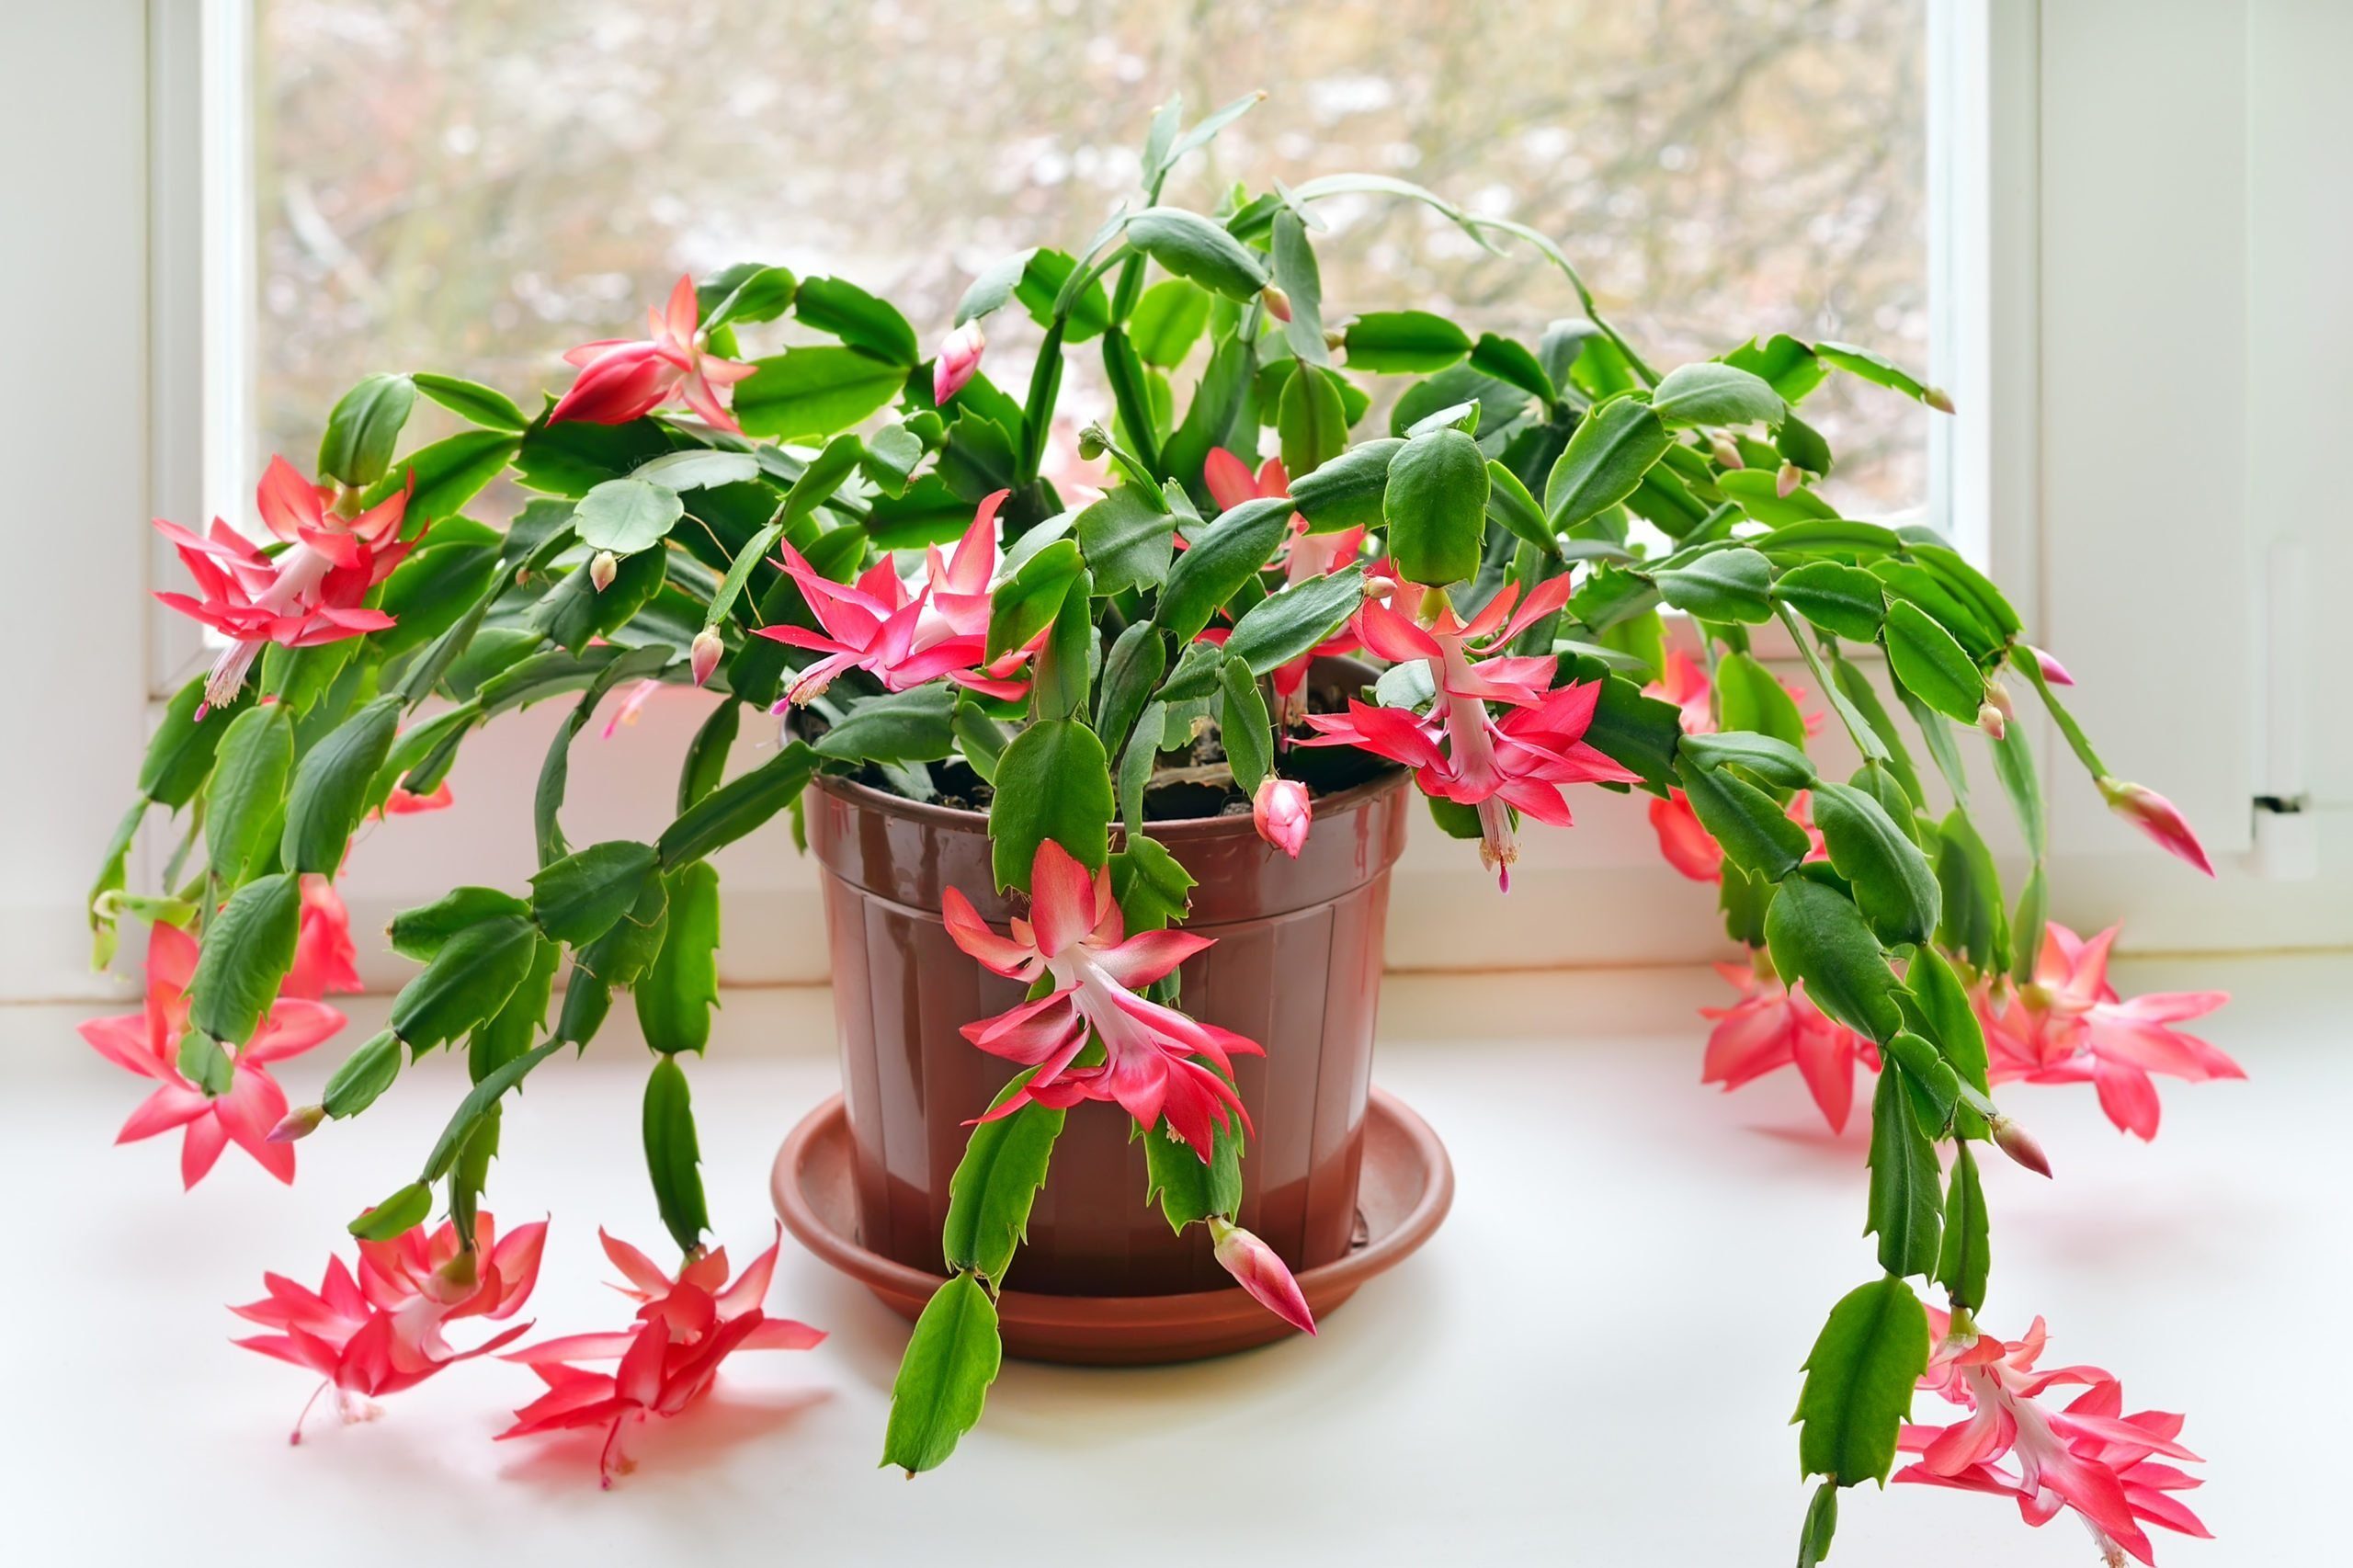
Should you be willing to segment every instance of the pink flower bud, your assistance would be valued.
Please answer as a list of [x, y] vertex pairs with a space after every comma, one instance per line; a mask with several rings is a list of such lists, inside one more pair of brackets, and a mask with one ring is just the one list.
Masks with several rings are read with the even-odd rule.
[[266, 1142], [283, 1143], [297, 1141], [307, 1136], [318, 1127], [326, 1117], [323, 1106], [313, 1104], [295, 1108], [283, 1116], [266, 1136]]
[[1712, 437], [1711, 444], [1714, 460], [1722, 467], [1729, 471], [1741, 469], [1745, 466], [1736, 443], [1727, 437], [1718, 434]]
[[954, 329], [944, 342], [934, 362], [934, 403], [944, 407], [972, 379], [979, 368], [986, 342], [979, 322], [972, 320]]
[[1216, 1215], [1208, 1219], [1216, 1259], [1256, 1301], [1287, 1322], [1311, 1335], [1316, 1332], [1310, 1309], [1290, 1270], [1267, 1244], [1251, 1233]]
[[1292, 318], [1290, 303], [1286, 291], [1270, 282], [1262, 290], [1262, 299], [1269, 314], [1285, 323], [1289, 323]]
[[2053, 686], [2072, 687], [2075, 684], [2068, 671], [2056, 658], [2041, 649], [2029, 647], [2028, 651], [2034, 659], [2044, 680]]
[[716, 667], [724, 651], [724, 643], [715, 628], [706, 627], [694, 638], [690, 646], [690, 667], [694, 682], [699, 687], [705, 684]]
[[1931, 408], [1947, 415], [1955, 414], [1955, 406], [1949, 393], [1941, 388], [1928, 387], [1923, 392], [1923, 402]]
[[1793, 462], [1785, 460], [1777, 472], [1775, 487], [1778, 497], [1786, 499], [1802, 486], [1803, 475]]
[[2049, 1179], [2052, 1170], [2046, 1154], [2033, 1136], [2013, 1119], [1997, 1115], [1989, 1119], [1988, 1124], [1995, 1142], [2012, 1161]]
[[1312, 821], [1312, 805], [1306, 788], [1298, 782], [1270, 775], [1262, 780], [1253, 799], [1253, 818], [1256, 831], [1264, 840], [1296, 859], [1307, 837]]
[[2131, 823], [2166, 851], [2212, 878], [2212, 866], [2195, 834], [2178, 809], [2164, 797], [2138, 784], [2104, 778], [2097, 784], [2111, 810]]
[[1991, 701], [1982, 703], [1977, 717], [1977, 726], [1990, 738], [1996, 741], [2004, 740], [2006, 733], [2006, 718], [2001, 707]]
[[588, 570], [592, 585], [597, 592], [601, 593], [610, 586], [618, 574], [618, 559], [611, 551], [602, 551], [591, 560]]

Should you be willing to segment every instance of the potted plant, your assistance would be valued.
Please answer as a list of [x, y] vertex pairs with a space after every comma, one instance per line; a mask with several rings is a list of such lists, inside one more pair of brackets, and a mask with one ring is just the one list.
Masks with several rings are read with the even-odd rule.
[[[1165, 108], [1145, 144], [1143, 194], [1074, 252], [1023, 251], [976, 279], [929, 360], [899, 312], [850, 282], [754, 265], [678, 283], [640, 339], [584, 345], [570, 389], [530, 414], [494, 389], [433, 373], [370, 377], [329, 414], [314, 482], [274, 461], [258, 497], [274, 545], [165, 525], [199, 591], [162, 596], [229, 640], [218, 665], [172, 703], [92, 900], [102, 960], [119, 914], [152, 921], [148, 1012], [85, 1031], [159, 1088], [126, 1135], [185, 1127], [190, 1181], [232, 1141], [290, 1178], [294, 1140], [364, 1110], [422, 1052], [463, 1042], [474, 1082], [416, 1175], [354, 1219], [362, 1267], [242, 1310], [280, 1332], [256, 1346], [320, 1370], [349, 1399], [398, 1388], [456, 1359], [439, 1325], [518, 1307], [538, 1264], [536, 1233], [494, 1243], [481, 1200], [504, 1096], [556, 1052], [585, 1047], [626, 991], [650, 1046], [644, 1156], [679, 1270], [608, 1242], [642, 1309], [636, 1328], [521, 1350], [550, 1385], [515, 1429], [608, 1424], [608, 1479], [630, 1424], [690, 1404], [732, 1349], [814, 1343], [760, 1309], [773, 1252], [734, 1278], [709, 1233], [684, 1060], [708, 1042], [720, 901], [710, 852], [790, 811], [825, 865], [868, 1244], [938, 1278], [900, 1369], [883, 1454], [911, 1473], [940, 1463], [978, 1417], [1001, 1357], [996, 1306], [1062, 1154], [1088, 1173], [1071, 1199], [1160, 1228], [1149, 1290], [1199, 1287], [1220, 1267], [1286, 1324], [1313, 1327], [1295, 1274], [1349, 1246], [1385, 880], [1408, 782], [1507, 886], [1521, 818], [1567, 824], [1571, 784], [1646, 791], [1671, 859], [1720, 883], [1727, 926], [1755, 955], [1710, 1058], [1723, 1083], [1795, 1062], [1830, 1111], [1859, 1064], [1877, 1069], [1866, 1216], [1879, 1273], [1836, 1304], [1805, 1367], [1799, 1449], [1822, 1485], [1805, 1520], [1802, 1562], [1827, 1552], [1837, 1488], [1888, 1476], [1899, 1447], [1925, 1451], [1900, 1477], [2017, 1494], [2033, 1522], [2071, 1506], [2110, 1551], [2149, 1555], [2143, 1522], [2188, 1530], [2175, 1417], [2125, 1416], [2105, 1372], [2034, 1370], [2040, 1326], [2008, 1344], [1979, 1330], [1989, 1258], [1980, 1149], [2049, 1168], [1993, 1094], [2001, 1076], [2087, 1077], [2137, 1107], [2124, 1066], [2225, 1076], [2228, 1062], [2105, 989], [2102, 945], [2045, 938], [2041, 795], [2009, 691], [2032, 690], [2110, 803], [2201, 868], [2194, 837], [2163, 799], [2111, 776], [2053, 689], [2066, 683], [1996, 586], [1931, 531], [1840, 518], [1813, 490], [1834, 459], [1799, 406], [1839, 373], [1948, 411], [1943, 394], [1866, 349], [1772, 335], [1661, 373], [1603, 320], [1566, 257], [1543, 236], [1386, 176], [1331, 176], [1194, 210], [1163, 203], [1169, 171], [1254, 99], [1189, 125]], [[465, 736], [517, 707], [577, 694], [533, 794], [539, 869], [527, 891], [464, 887], [392, 921], [390, 941], [424, 966], [313, 1105], [289, 1109], [267, 1065], [331, 1033], [349, 954], [333, 881], [364, 819], [436, 804]], [[1413, 309], [1341, 313], [1324, 300], [1312, 237], [1317, 203], [1345, 193], [1425, 202], [1484, 244], [1524, 244], [1559, 273], [1585, 312], [1523, 344]], [[571, 742], [601, 704], [695, 685], [721, 699], [683, 757], [676, 818], [641, 839], [574, 846], [561, 823]], [[1961, 798], [1959, 731], [1985, 740], [2036, 863], [2013, 907]], [[1064, 365], [1098, 356], [1118, 412], [1077, 438], [1109, 474], [1099, 495], [1067, 493], [1048, 468]], [[1092, 1246], [1094, 1212], [1039, 1236], [1041, 1277], [1066, 1293], [1117, 1291], [1133, 1233]], [[1843, 780], [1820, 770], [1797, 706], [1751, 643], [1784, 632], [1862, 765]], [[987, 322], [1008, 308], [1032, 315], [1044, 338], [1017, 399], [983, 372]], [[125, 890], [126, 846], [154, 806], [187, 824], [159, 891]], [[787, 720], [775, 755], [731, 778], [727, 748], [748, 710]], [[420, 394], [473, 427], [405, 452], [401, 431]], [[531, 495], [501, 528], [461, 514], [500, 475]], [[827, 339], [747, 358], [742, 335], [787, 317]], [[1916, 1384], [1968, 1413], [1943, 1435], [1905, 1425]], [[1325, 938], [1271, 960], [1265, 930], [1305, 911]], [[1708, 670], [1667, 644], [1662, 610], [1686, 616]], [[1273, 986], [1318, 998], [1307, 1022], [1269, 1012]], [[1273, 1166], [1299, 1191], [1245, 1197], [1243, 1174]], [[1404, 387], [1366, 431], [1378, 378]], [[1274, 1094], [1330, 1113], [1276, 1116]]]

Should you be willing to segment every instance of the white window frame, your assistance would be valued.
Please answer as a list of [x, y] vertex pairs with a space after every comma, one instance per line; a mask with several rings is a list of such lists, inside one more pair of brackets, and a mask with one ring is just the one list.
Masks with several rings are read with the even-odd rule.
[[[2344, 55], [2346, 21], [2287, 1], [1930, 0], [1932, 371], [1961, 410], [1937, 428], [1931, 460], [1938, 517], [2010, 589], [2027, 618], [2086, 679], [2075, 700], [2118, 769], [2165, 788], [2193, 812], [2225, 874], [2221, 889], [2183, 875], [2117, 828], [2037, 721], [2053, 810], [2059, 913], [2086, 922], [2131, 907], [2142, 945], [2175, 948], [2353, 941], [2347, 758], [2287, 676], [2308, 665], [2318, 646], [2263, 635], [2295, 619], [2257, 595], [2294, 588], [2299, 548], [2313, 574], [2349, 569], [2341, 540], [2296, 532], [2290, 496], [2327, 494], [2329, 449], [2312, 413], [2339, 394], [2297, 312], [2327, 310], [2352, 249], [2347, 208], [2249, 177], [2325, 119], [2324, 89], [2299, 64]], [[29, 601], [19, 636], [72, 677], [18, 684], [38, 734], [71, 738], [71, 767], [14, 767], [0, 787], [7, 822], [41, 824], [1, 915], [0, 998], [87, 994], [79, 914], [90, 868], [128, 793], [153, 692], [199, 656], [189, 628], [150, 615], [146, 591], [177, 577], [177, 562], [134, 533], [133, 518], [242, 517], [251, 302], [250, 143], [246, 114], [206, 114], [207, 103], [250, 102], [250, 14], [241, 0], [87, 0], [70, 7], [16, 7], [0, 26], [0, 144], [40, 148], [20, 210], [73, 244], [6, 247], [6, 298], [39, 300], [23, 352], [49, 369], [39, 390], [0, 389], [12, 430], [48, 459], [18, 481], [35, 581], [75, 585]], [[1711, 895], [1656, 863], [1640, 803], [1586, 792], [1576, 834], [1531, 829], [1513, 894], [1496, 901], [1463, 847], [1423, 835], [1401, 871], [1390, 937], [1392, 965], [1437, 968], [1698, 959], [1717, 947]], [[472, 742], [457, 779], [471, 809], [403, 823], [398, 852], [358, 855], [350, 889], [362, 927], [463, 874], [477, 880], [529, 871], [515, 814], [556, 713], [509, 720]], [[730, 857], [730, 973], [736, 980], [821, 979], [824, 949], [807, 865], [764, 837]], [[693, 712], [677, 707], [574, 779], [575, 833], [644, 833]], [[2182, 592], [2181, 562], [2198, 571], [2200, 622], [2222, 650], [2187, 665], [2149, 595]], [[2174, 581], [2122, 594], [2097, 555], [2129, 515], [2133, 560], [2167, 562]], [[2194, 296], [2206, 380], [2181, 375], [2170, 325]], [[2256, 793], [2300, 794], [2313, 809], [2284, 835], [2250, 808]], [[119, 410], [147, 393], [126, 461]], [[2194, 471], [2172, 463], [2190, 429], [2202, 443]], [[1980, 812], [1998, 838], [2008, 831], [1999, 806]]]

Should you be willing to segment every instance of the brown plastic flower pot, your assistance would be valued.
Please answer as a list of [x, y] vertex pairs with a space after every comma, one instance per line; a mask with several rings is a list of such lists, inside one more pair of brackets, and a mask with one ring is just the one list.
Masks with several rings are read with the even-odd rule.
[[[1151, 832], [1197, 880], [1188, 928], [1216, 941], [1181, 968], [1182, 1006], [1199, 1017], [1262, 1042], [1265, 1058], [1236, 1057], [1237, 1086], [1256, 1127], [1243, 1163], [1245, 1194], [1239, 1219], [1299, 1270], [1336, 1262], [1359, 1240], [1358, 1190], [1390, 871], [1406, 837], [1405, 775], [1393, 770], [1316, 801], [1313, 827], [1296, 863], [1259, 839], [1247, 814], [1153, 823]], [[1014, 1071], [965, 1040], [960, 1026], [1017, 1005], [1024, 988], [984, 970], [952, 944], [939, 916], [944, 889], [958, 887], [999, 927], [1027, 902], [995, 892], [984, 815], [903, 799], [839, 778], [821, 777], [805, 797], [809, 839], [823, 871], [847, 1113], [857, 1245], [896, 1263], [938, 1275], [949, 1182], [975, 1118]], [[1163, 1296], [1229, 1287], [1200, 1226], [1177, 1238], [1148, 1199], [1144, 1154], [1116, 1107], [1086, 1105], [1070, 1115], [1006, 1284], [1021, 1292], [1058, 1296]]]

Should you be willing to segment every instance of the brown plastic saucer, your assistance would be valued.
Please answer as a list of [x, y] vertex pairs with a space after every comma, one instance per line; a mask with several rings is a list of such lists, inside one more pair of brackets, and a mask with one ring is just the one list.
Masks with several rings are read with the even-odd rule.
[[[1001, 1331], [1006, 1353], [1029, 1359], [1090, 1365], [1133, 1365], [1197, 1359], [1254, 1347], [1294, 1332], [1236, 1287], [1180, 1294], [1126, 1297], [1047, 1295], [1008, 1289], [997, 1300]], [[1359, 1238], [1348, 1253], [1332, 1263], [1300, 1272], [1297, 1280], [1319, 1320], [1348, 1300], [1366, 1280], [1395, 1266], [1419, 1247], [1446, 1218], [1453, 1195], [1453, 1172], [1446, 1150], [1426, 1121], [1392, 1096], [1375, 1086], [1370, 1093], [1358, 1197]], [[842, 1097], [836, 1094], [813, 1109], [788, 1136], [772, 1168], [772, 1198], [785, 1227], [813, 1254], [861, 1283], [901, 1316], [914, 1321], [942, 1278], [881, 1256], [857, 1243], [848, 1131]]]

